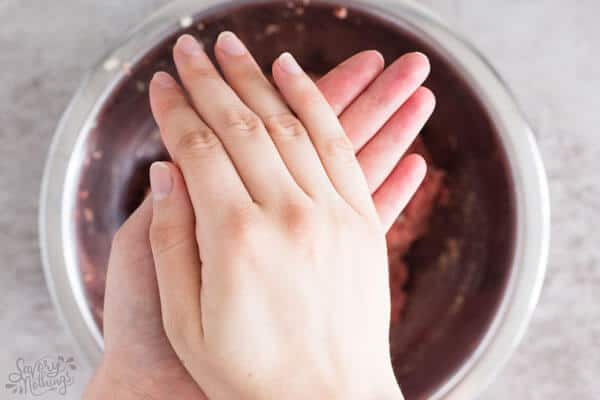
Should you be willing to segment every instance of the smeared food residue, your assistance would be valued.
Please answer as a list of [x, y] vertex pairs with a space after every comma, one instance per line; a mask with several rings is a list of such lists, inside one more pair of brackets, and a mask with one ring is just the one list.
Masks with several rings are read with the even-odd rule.
[[336, 7], [333, 12], [334, 16], [339, 19], [346, 19], [348, 15], [348, 9], [345, 7]]
[[193, 25], [193, 18], [190, 16], [183, 16], [185, 17], [181, 17], [179, 21], [179, 24], [181, 28], [186, 29]]
[[265, 35], [269, 36], [274, 34], [280, 32], [281, 27], [279, 25], [275, 24], [269, 24], [266, 26], [264, 31]]
[[108, 59], [103, 63], [103, 69], [106, 71], [112, 71], [119, 67], [120, 63], [120, 61], [119, 59], [115, 57], [112, 57]]

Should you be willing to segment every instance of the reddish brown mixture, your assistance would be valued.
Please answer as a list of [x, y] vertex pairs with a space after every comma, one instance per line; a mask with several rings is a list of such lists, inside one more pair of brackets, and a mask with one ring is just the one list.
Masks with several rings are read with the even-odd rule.
[[393, 225], [387, 235], [391, 296], [391, 322], [395, 324], [400, 318], [407, 299], [405, 288], [409, 275], [409, 267], [405, 261], [405, 257], [413, 243], [425, 235], [428, 229], [430, 219], [437, 204], [444, 201], [446, 191], [443, 185], [444, 172], [432, 164], [430, 155], [422, 140], [418, 138], [408, 152], [421, 154], [428, 163], [428, 171], [422, 184], [415, 194], [413, 198]]

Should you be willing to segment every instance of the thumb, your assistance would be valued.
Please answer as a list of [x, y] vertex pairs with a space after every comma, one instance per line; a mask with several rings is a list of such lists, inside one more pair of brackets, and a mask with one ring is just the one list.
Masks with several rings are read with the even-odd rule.
[[[104, 302], [104, 312], [103, 325], [105, 350], [118, 349], [134, 340], [149, 339], [154, 340], [164, 334], [160, 314], [160, 305], [153, 260], [148, 235], [152, 217], [152, 209], [151, 200], [147, 198], [119, 229], [113, 238], [107, 272]], [[123, 326], [128, 326], [128, 330], [123, 330]], [[143, 297], [145, 301], [138, 301]]]
[[181, 356], [181, 351], [189, 347], [190, 342], [196, 343], [202, 335], [200, 299], [201, 279], [201, 264], [195, 232], [195, 217], [183, 178], [178, 168], [170, 162], [154, 162], [150, 169], [150, 177], [153, 201], [153, 215], [150, 230], [150, 241], [156, 269], [164, 328], [173, 348]]

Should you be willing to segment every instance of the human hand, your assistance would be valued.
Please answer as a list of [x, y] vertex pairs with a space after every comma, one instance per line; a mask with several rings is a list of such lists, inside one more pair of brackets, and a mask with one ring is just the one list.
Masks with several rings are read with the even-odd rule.
[[[123, 398], [126, 392], [134, 398], [145, 396], [162, 399], [168, 395], [189, 398], [201, 398], [201, 393], [173, 351], [163, 331], [154, 267], [148, 237], [148, 231], [152, 214], [150, 202], [146, 201], [124, 224], [115, 238], [108, 270], [104, 318], [105, 348], [103, 361], [88, 389], [88, 395], [118, 391]], [[352, 121], [353, 112], [360, 112], [365, 116], [360, 126], [346, 123], [345, 129], [357, 150], [362, 148], [359, 159], [367, 180], [373, 192], [387, 175], [415, 136], [433, 108], [433, 98], [425, 88], [416, 90], [427, 75], [428, 66], [418, 58], [407, 56], [393, 64], [382, 74], [383, 60], [376, 52], [368, 51], [353, 56], [316, 83], [334, 110], [342, 116], [342, 121]], [[400, 210], [393, 199], [396, 179], [390, 178], [380, 189], [389, 195], [381, 195], [377, 199], [386, 224], [391, 224]], [[358, 97], [364, 103], [372, 103], [372, 108], [355, 111], [347, 107]], [[387, 103], [377, 104], [367, 99], [381, 98], [388, 90]], [[381, 129], [382, 123], [395, 111], [395, 115]], [[377, 77], [376, 81], [366, 92], [362, 91]], [[372, 135], [375, 139], [364, 145]], [[404, 104], [397, 110], [399, 104]]]
[[[151, 170], [154, 210], [150, 234], [158, 278], [164, 326], [172, 346], [192, 376], [212, 399], [235, 397], [262, 398], [280, 397], [293, 398], [316, 397], [401, 398], [389, 358], [389, 290], [383, 219], [394, 206], [378, 210], [370, 197], [374, 185], [366, 181], [344, 128], [323, 96], [289, 54], [279, 58], [273, 67], [273, 76], [285, 100], [272, 88], [242, 44], [229, 32], [220, 36], [215, 52], [229, 86], [221, 78], [195, 40], [184, 35], [174, 49], [176, 65], [193, 107], [177, 83], [165, 73], [156, 74], [151, 85], [151, 105], [169, 152], [182, 171], [166, 163], [155, 164]], [[402, 209], [424, 176], [424, 161], [418, 156], [405, 157], [389, 178], [396, 177], [395, 207]], [[364, 111], [382, 104], [357, 100], [349, 109]], [[383, 188], [375, 192], [374, 198], [391, 194]], [[387, 119], [386, 111], [379, 112], [382, 125]], [[349, 118], [353, 127], [365, 121]], [[209, 92], [211, 101], [202, 99]]]
[[87, 388], [83, 398], [87, 400], [108, 399], [128, 400], [177, 398], [194, 399], [206, 399], [202, 391], [189, 374], [173, 350], [164, 332], [161, 316], [160, 304], [153, 260], [149, 240], [149, 229], [152, 216], [152, 206], [150, 197], [146, 199], [121, 227], [113, 240], [107, 275], [104, 312], [104, 347], [103, 358]]

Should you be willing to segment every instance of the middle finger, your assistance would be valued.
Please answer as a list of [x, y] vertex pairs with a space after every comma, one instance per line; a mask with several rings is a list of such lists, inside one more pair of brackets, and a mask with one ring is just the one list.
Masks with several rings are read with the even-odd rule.
[[189, 35], [184, 35], [177, 41], [174, 51], [174, 58], [177, 70], [196, 110], [201, 117], [215, 132], [223, 144], [252, 198], [259, 204], [271, 201], [277, 202], [279, 198], [288, 194], [297, 188], [290, 174], [268, 134], [260, 118], [242, 102], [233, 90], [225, 83], [197, 40]]
[[241, 41], [231, 32], [223, 32], [218, 37], [215, 47], [215, 54], [227, 81], [245, 103], [260, 116], [287, 167], [297, 183], [309, 196], [314, 197], [323, 192], [323, 188], [330, 188], [327, 175], [323, 166], [306, 130], [291, 111], [278, 92], [268, 80], [252, 56]]

